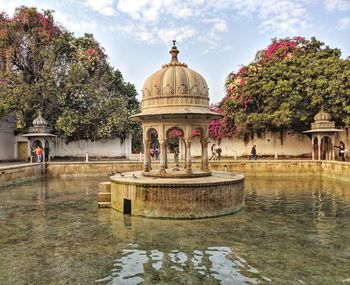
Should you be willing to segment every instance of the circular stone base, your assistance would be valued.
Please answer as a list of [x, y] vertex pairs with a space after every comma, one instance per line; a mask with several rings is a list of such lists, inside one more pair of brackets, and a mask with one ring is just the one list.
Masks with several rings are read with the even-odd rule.
[[148, 172], [141, 172], [142, 176], [147, 177], [170, 178], [191, 178], [202, 177], [211, 176], [211, 172], [210, 171], [204, 172], [206, 171], [195, 170], [194, 169], [192, 173], [188, 173], [187, 174], [186, 169], [177, 167], [170, 169], [166, 169], [166, 173], [160, 173], [159, 169], [152, 170]]
[[244, 206], [244, 177], [243, 175], [226, 172], [213, 172], [211, 176], [196, 178], [181, 179], [173, 178], [143, 177], [141, 172], [128, 172], [122, 177], [118, 175], [111, 177], [111, 207], [121, 212], [139, 216], [153, 217], [158, 218], [183, 218], [187, 219], [211, 217], [229, 214], [241, 210]]

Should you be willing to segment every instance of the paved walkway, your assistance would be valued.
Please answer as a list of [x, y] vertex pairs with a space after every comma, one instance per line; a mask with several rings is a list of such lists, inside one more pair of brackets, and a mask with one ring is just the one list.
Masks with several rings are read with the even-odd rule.
[[[0, 168], [3, 168], [11, 166], [22, 165], [27, 165], [31, 163], [27, 162], [0, 162]], [[121, 160], [92, 160], [88, 162], [95, 162], [100, 163], [107, 162], [107, 163], [124, 161], [135, 162], [141, 162], [138, 160], [119, 159]], [[241, 157], [235, 160], [234, 158], [225, 157], [221, 159], [221, 162], [226, 161], [244, 161], [249, 159], [242, 157]], [[311, 160], [307, 158], [281, 158], [277, 160], [284, 160], [282, 161], [289, 160]], [[67, 163], [71, 162], [73, 163], [82, 162], [86, 162], [84, 161], [78, 161], [74, 160], [70, 161], [66, 160], [68, 161], [52, 161], [55, 162], [63, 162]], [[263, 160], [275, 160], [271, 157], [263, 157], [259, 159], [256, 161]], [[160, 160], [152, 160], [152, 163], [156, 163]], [[198, 159], [193, 159], [194, 162], [201, 161]], [[219, 160], [215, 161], [209, 161], [212, 162], [219, 162]], [[168, 161], [172, 163], [172, 160]], [[335, 160], [333, 161], [337, 161], [339, 160]], [[183, 162], [182, 159], [181, 162]]]
[[30, 164], [28, 161], [28, 163], [26, 162], [0, 162], [0, 168], [11, 166], [21, 165]]

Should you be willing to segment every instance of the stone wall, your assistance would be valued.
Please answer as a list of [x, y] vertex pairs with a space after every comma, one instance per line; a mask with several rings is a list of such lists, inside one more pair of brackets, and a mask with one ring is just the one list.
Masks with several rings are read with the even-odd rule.
[[350, 183], [350, 164], [349, 162], [343, 163], [345, 162], [338, 162], [334, 161], [324, 162], [324, 160], [321, 164], [321, 170], [322, 168], [321, 176], [326, 177], [344, 181], [349, 181]]
[[68, 176], [101, 176], [106, 175], [106, 179], [108, 173], [112, 173], [134, 171], [142, 170], [142, 162], [135, 162], [121, 161], [117, 162], [113, 162], [90, 162], [86, 163], [82, 162], [51, 162], [47, 164], [47, 175], [51, 177]]
[[[224, 160], [217, 162], [211, 162], [210, 167], [212, 171], [226, 171], [242, 173], [247, 176], [305, 176], [320, 176], [350, 182], [350, 162], [325, 161], [297, 160], [259, 160], [255, 161], [243, 160]], [[79, 177], [86, 176], [101, 176], [106, 175], [106, 180], [108, 180], [107, 174], [113, 172], [117, 173], [117, 171], [121, 172], [136, 171], [142, 170], [142, 162], [121, 161], [115, 162], [91, 162], [87, 163], [79, 162], [55, 162], [47, 163], [45, 169], [42, 164], [30, 164], [14, 166], [0, 167], [0, 187], [41, 177], [44, 175], [51, 177], [70, 176], [75, 176]], [[195, 160], [193, 163], [194, 168], [200, 168], [200, 162]], [[174, 163], [169, 163], [169, 168], [174, 167]]]
[[142, 177], [140, 172], [136, 172], [137, 179], [133, 178], [130, 173], [125, 173], [125, 177], [111, 177], [111, 207], [121, 212], [138, 216], [142, 216], [160, 218], [186, 218], [184, 219], [211, 217], [224, 215], [239, 211], [244, 205], [244, 175], [236, 175], [226, 172], [217, 172], [211, 176], [198, 179], [194, 178], [181, 179], [167, 178], [154, 180], [152, 177]]
[[4, 167], [0, 168], [0, 187], [9, 185], [28, 181], [37, 179], [45, 176], [45, 165], [36, 163], [35, 164], [31, 164], [11, 166]]
[[[259, 160], [255, 161], [245, 160], [223, 160], [209, 163], [211, 171], [225, 171], [242, 173], [246, 175], [253, 176], [322, 176], [346, 181], [350, 181], [350, 162], [300, 160]], [[96, 176], [105, 175], [111, 172], [118, 172], [138, 171], [142, 170], [143, 164], [142, 162], [119, 161], [121, 162], [102, 162], [80, 163], [63, 163], [56, 162], [48, 163], [46, 170], [47, 175], [55, 177], [62, 176]], [[200, 168], [200, 161], [196, 160], [193, 163], [193, 168]], [[176, 166], [170, 161], [169, 169]]]
[[69, 142], [71, 143], [66, 144], [64, 140], [60, 138], [56, 138], [54, 142], [50, 143], [50, 156], [53, 157], [57, 156], [62, 157], [81, 157], [85, 158], [87, 152], [89, 156], [104, 157], [128, 157], [131, 153], [131, 137], [122, 140], [119, 138], [113, 140], [101, 141], [88, 141], [84, 140]]

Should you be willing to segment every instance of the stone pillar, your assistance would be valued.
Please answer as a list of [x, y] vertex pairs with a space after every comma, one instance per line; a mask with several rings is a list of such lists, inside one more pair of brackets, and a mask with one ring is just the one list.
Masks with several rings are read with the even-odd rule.
[[186, 173], [190, 174], [194, 172], [192, 170], [192, 166], [191, 149], [191, 143], [190, 141], [186, 141]]
[[320, 139], [318, 139], [318, 160], [321, 160], [321, 145], [322, 143]]
[[165, 169], [168, 169], [168, 165], [167, 152], [167, 146], [168, 144], [166, 140], [164, 149], [165, 161]]
[[186, 140], [183, 140], [184, 144], [184, 151], [185, 155], [184, 158], [184, 169], [187, 169], [187, 145], [185, 141]]
[[312, 160], [315, 160], [315, 153], [314, 148], [315, 150], [314, 145], [314, 140], [315, 138], [312, 134]]
[[42, 155], [42, 163], [44, 163], [46, 159], [45, 152], [45, 139], [40, 139], [42, 150], [43, 154]]
[[144, 172], [150, 172], [151, 167], [151, 163], [150, 148], [150, 141], [149, 139], [145, 139], [143, 143], [144, 145]]
[[202, 147], [202, 171], [208, 172], [209, 170], [208, 150], [208, 142], [207, 138], [203, 138], [201, 143]]
[[166, 144], [164, 140], [159, 140], [160, 148], [160, 172], [161, 174], [165, 174], [166, 172]]

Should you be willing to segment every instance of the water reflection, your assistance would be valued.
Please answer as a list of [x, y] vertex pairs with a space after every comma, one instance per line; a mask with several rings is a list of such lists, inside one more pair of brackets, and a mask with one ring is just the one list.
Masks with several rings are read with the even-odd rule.
[[180, 284], [199, 284], [203, 285], [226, 284], [313, 284], [318, 285], [341, 284], [350, 280], [350, 269], [348, 265], [350, 258], [350, 199], [349, 184], [311, 177], [247, 178], [245, 182], [246, 198], [246, 210], [236, 214], [217, 218], [193, 220], [167, 220], [149, 219], [125, 215], [109, 209], [98, 209], [96, 204], [99, 181], [105, 181], [106, 177], [77, 179], [46, 179], [0, 189], [0, 284], [143, 284], [147, 285]]
[[[95, 281], [100, 284], [133, 285], [144, 283], [146, 277], [154, 275], [155, 271], [163, 270], [170, 274], [171, 271], [176, 272], [183, 272], [185, 271], [191, 275], [192, 282], [196, 284], [201, 279], [204, 285], [205, 281], [217, 280], [219, 284], [227, 285], [231, 285], [234, 279], [234, 284], [258, 284], [257, 278], [251, 278], [244, 275], [248, 272], [251, 275], [258, 274], [258, 270], [249, 265], [245, 259], [235, 255], [229, 247], [210, 247], [204, 250], [194, 250], [191, 252], [185, 252], [178, 250], [173, 250], [167, 253], [161, 252], [157, 250], [144, 250], [138, 249], [138, 245], [132, 245], [127, 249], [123, 249], [119, 258], [116, 259], [110, 276]], [[264, 281], [270, 281], [265, 276]]]

